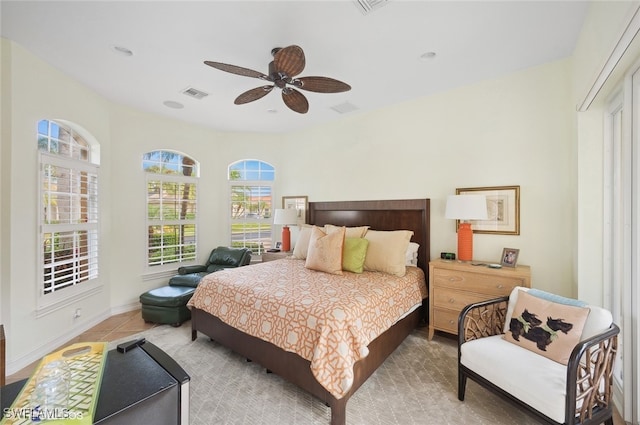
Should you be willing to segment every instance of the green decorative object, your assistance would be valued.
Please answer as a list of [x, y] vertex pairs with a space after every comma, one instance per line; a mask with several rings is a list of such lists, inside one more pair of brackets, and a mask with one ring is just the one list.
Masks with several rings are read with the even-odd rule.
[[107, 342], [93, 342], [91, 343], [77, 343], [44, 357], [8, 411], [4, 412], [0, 425], [31, 425], [38, 422], [42, 422], [48, 425], [92, 425], [107, 353]]

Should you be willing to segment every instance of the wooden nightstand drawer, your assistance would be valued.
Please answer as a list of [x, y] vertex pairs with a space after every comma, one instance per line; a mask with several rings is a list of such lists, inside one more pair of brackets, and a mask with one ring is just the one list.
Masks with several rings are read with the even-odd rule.
[[458, 319], [459, 315], [459, 311], [436, 308], [434, 312], [434, 326], [439, 330], [454, 334], [457, 334]]
[[485, 300], [488, 298], [485, 296], [474, 293], [457, 291], [443, 291], [439, 290], [434, 292], [433, 306], [461, 311], [466, 306], [473, 303]]
[[435, 330], [457, 334], [457, 323], [460, 312], [464, 307], [470, 304], [509, 295], [515, 286], [530, 287], [530, 268], [526, 266], [520, 266], [513, 268], [506, 268], [495, 269], [484, 266], [474, 266], [467, 262], [462, 262], [442, 260], [434, 260], [429, 263], [429, 340], [433, 337]]
[[510, 293], [515, 286], [525, 286], [525, 280], [517, 277], [501, 276], [489, 274], [441, 269], [434, 270], [433, 285], [447, 288], [500, 296]]

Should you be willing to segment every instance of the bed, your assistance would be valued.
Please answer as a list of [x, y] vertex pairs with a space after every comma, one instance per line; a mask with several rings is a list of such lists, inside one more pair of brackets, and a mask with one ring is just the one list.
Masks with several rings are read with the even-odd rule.
[[[223, 321], [215, 315], [209, 312], [203, 300], [212, 298], [204, 291], [212, 291], [211, 285], [201, 283], [190, 305], [192, 316], [192, 340], [196, 339], [199, 332], [266, 368], [317, 397], [331, 408], [331, 425], [342, 425], [346, 423], [346, 405], [348, 400], [367, 379], [402, 342], [411, 331], [425, 318], [426, 292], [421, 292], [423, 296], [422, 302], [407, 311], [387, 329], [368, 342], [361, 356], [348, 369], [348, 384], [337, 390], [318, 377], [316, 361], [308, 360], [309, 356], [295, 352], [238, 329], [227, 323], [234, 323], [227, 318]], [[317, 202], [309, 203], [308, 222], [318, 226], [331, 225], [352, 227], [365, 225], [376, 231], [408, 230], [414, 232], [411, 241], [419, 245], [417, 255], [417, 271], [427, 281], [429, 250], [429, 199], [411, 199], [407, 200]], [[281, 267], [288, 268], [286, 273], [297, 275], [308, 272], [293, 260], [284, 259], [226, 272], [210, 279], [227, 279], [231, 274], [240, 281], [247, 278], [247, 273], [254, 271], [267, 275], [271, 273], [282, 273]], [[236, 300], [248, 305], [254, 303], [244, 299], [244, 295], [237, 295]], [[414, 274], [407, 266], [407, 276]], [[393, 301], [394, 306], [401, 301]], [[220, 285], [214, 281], [212, 285]]]

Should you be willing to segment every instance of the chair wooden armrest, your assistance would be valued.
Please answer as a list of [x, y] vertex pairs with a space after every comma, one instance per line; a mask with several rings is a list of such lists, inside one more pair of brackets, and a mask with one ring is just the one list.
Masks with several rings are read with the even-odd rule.
[[613, 366], [617, 350], [617, 337], [620, 330], [616, 324], [612, 324], [608, 330], [582, 341], [573, 349], [567, 365], [567, 395], [575, 394], [575, 397], [566, 397], [566, 424], [583, 423], [589, 422], [600, 423], [611, 415], [613, 390]]
[[468, 341], [485, 337], [501, 334], [503, 333], [509, 297], [505, 296], [499, 298], [471, 304], [467, 306], [461, 311], [458, 322], [458, 346]]

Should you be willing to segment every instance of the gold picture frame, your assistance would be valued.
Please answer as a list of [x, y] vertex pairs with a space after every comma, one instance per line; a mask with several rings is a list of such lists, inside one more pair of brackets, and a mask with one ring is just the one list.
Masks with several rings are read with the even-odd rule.
[[[486, 234], [520, 235], [520, 186], [497, 186], [495, 187], [457, 188], [456, 195], [473, 194], [486, 196], [487, 202], [488, 220], [471, 220], [473, 233]], [[456, 222], [456, 230], [459, 225], [459, 219]]]
[[297, 210], [297, 215], [298, 219], [297, 224], [299, 226], [306, 223], [307, 219], [308, 203], [308, 196], [282, 196], [282, 209], [289, 209], [293, 208]]

